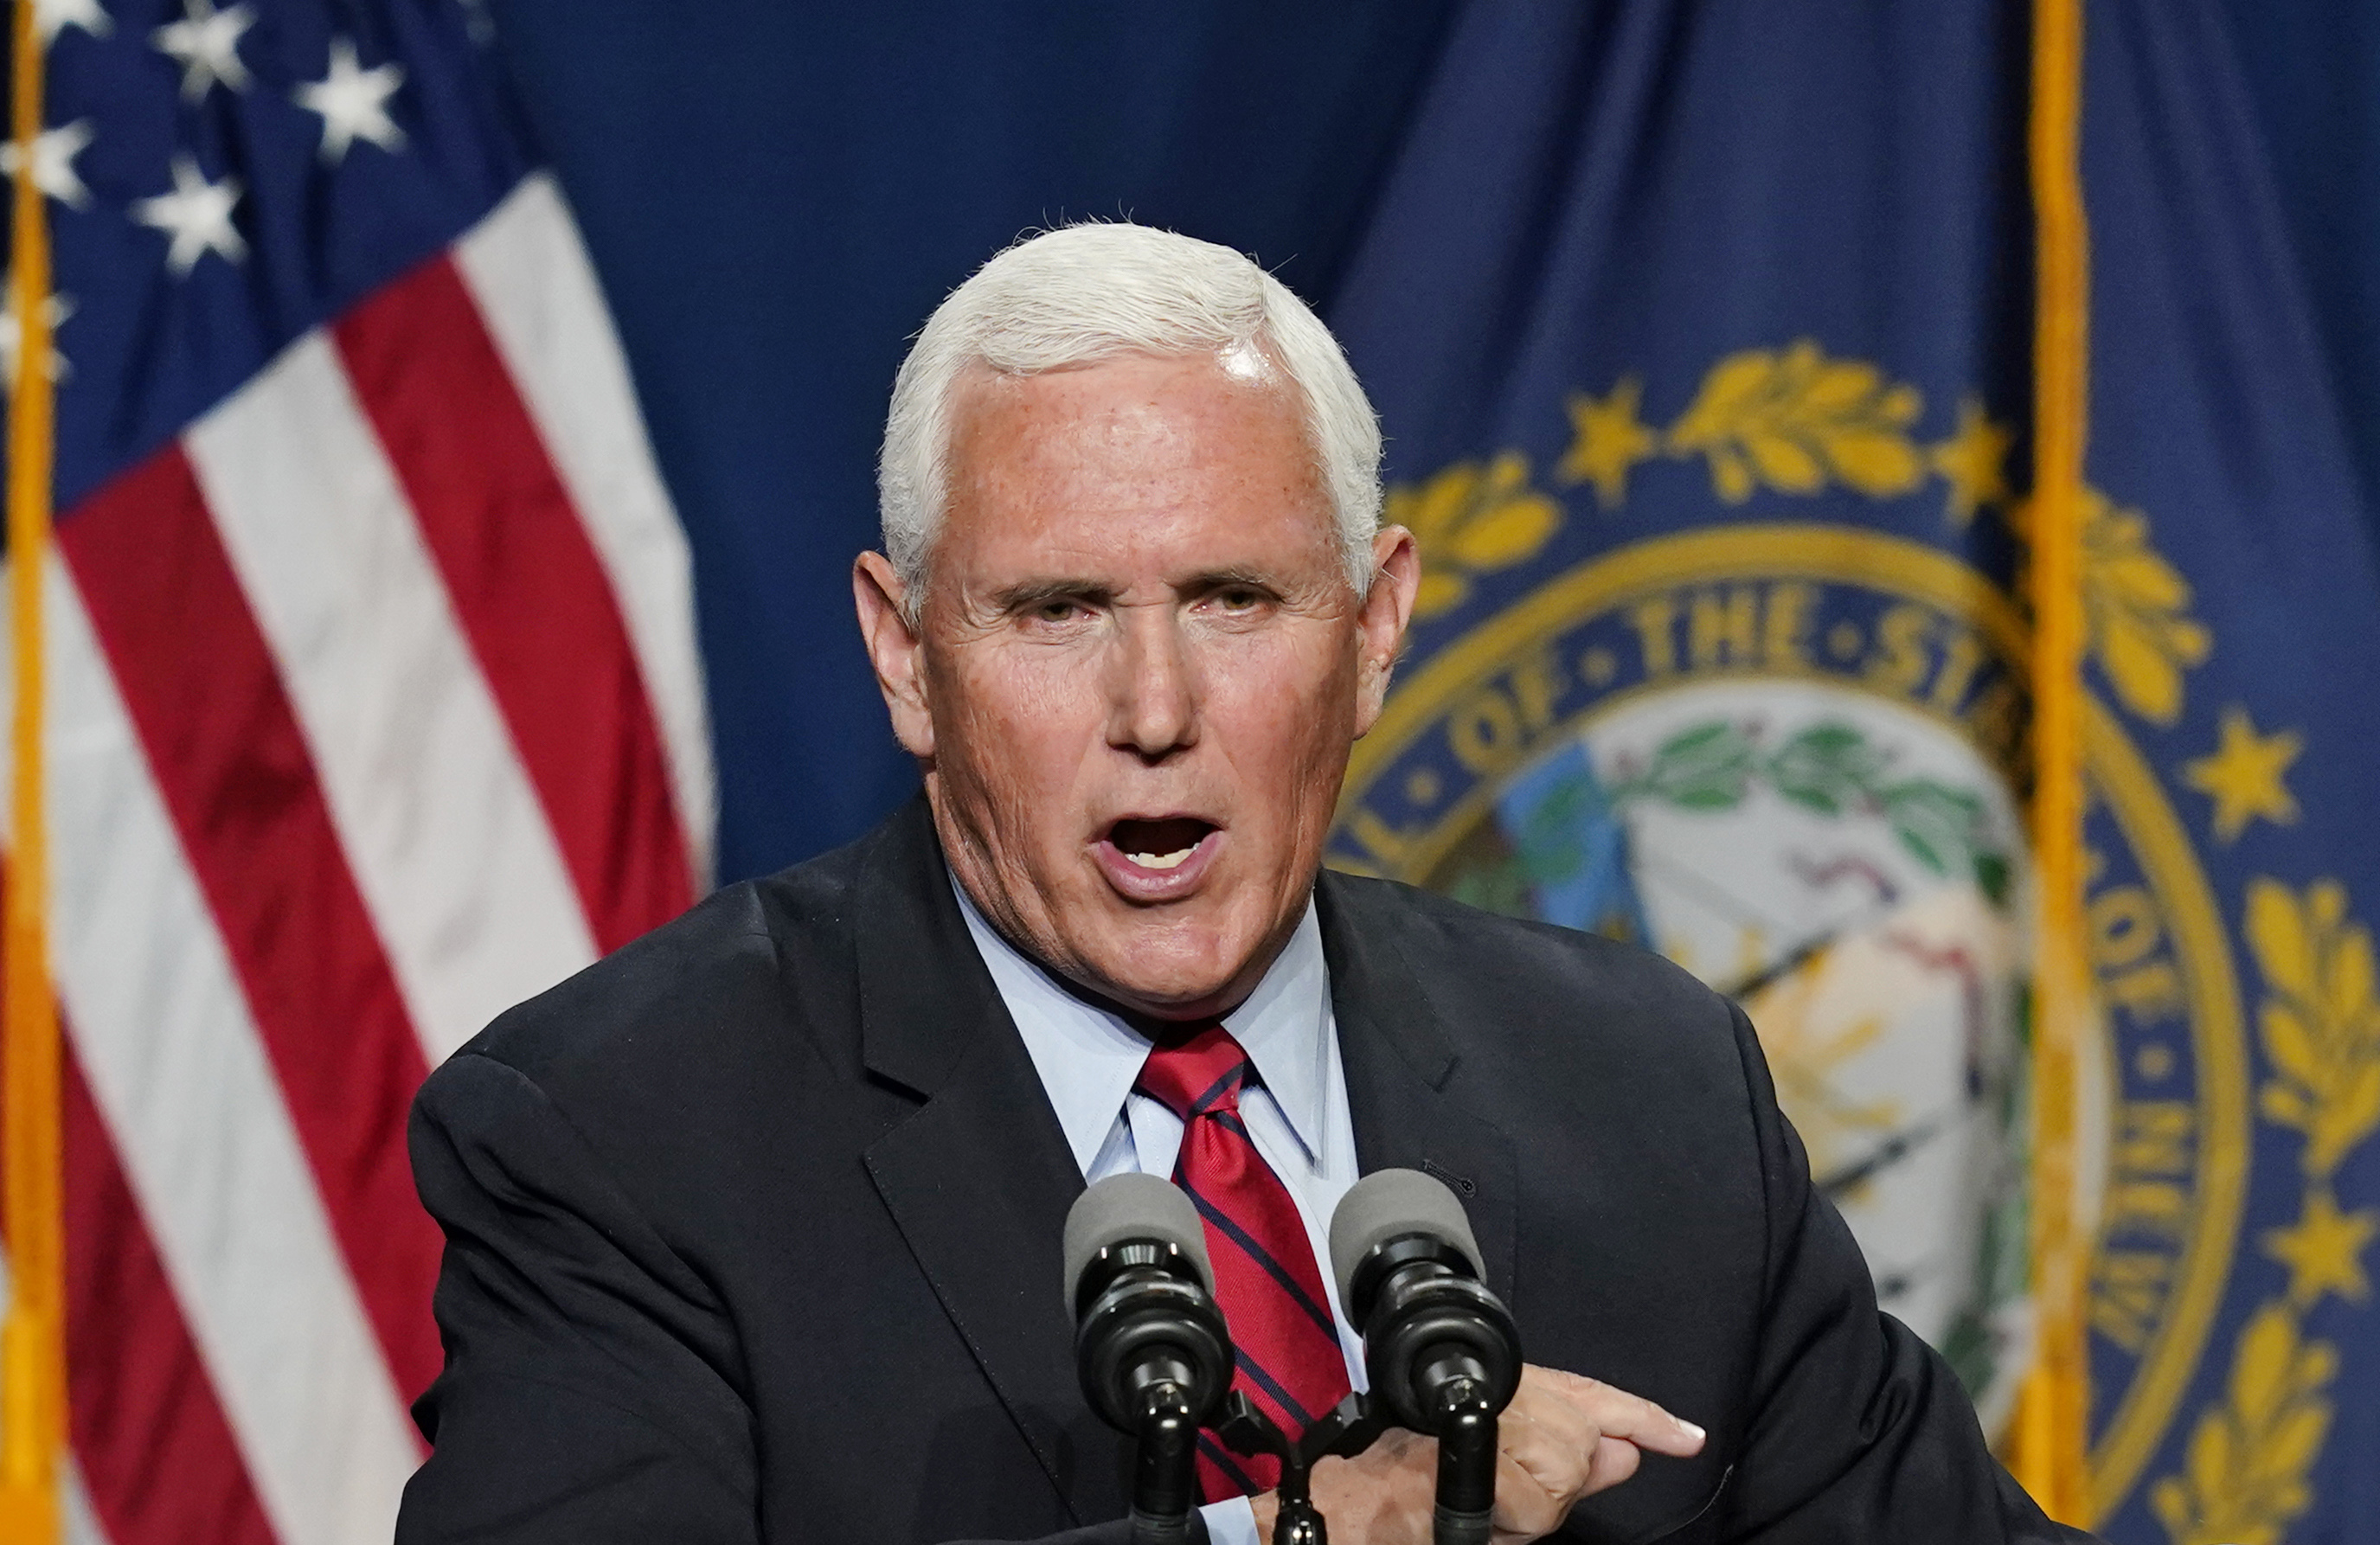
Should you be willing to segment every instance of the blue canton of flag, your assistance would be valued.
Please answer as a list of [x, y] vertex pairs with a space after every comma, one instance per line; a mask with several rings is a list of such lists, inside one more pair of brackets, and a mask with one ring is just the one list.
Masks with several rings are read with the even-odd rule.
[[56, 506], [63, 512], [232, 392], [291, 342], [445, 246], [493, 208], [530, 168], [473, 32], [481, 13], [451, 0], [397, 4], [134, 4], [122, 0], [39, 0], [40, 27], [49, 40], [48, 129], [32, 151], [37, 183], [50, 195], [61, 325], [56, 339], [75, 390], [59, 394]]

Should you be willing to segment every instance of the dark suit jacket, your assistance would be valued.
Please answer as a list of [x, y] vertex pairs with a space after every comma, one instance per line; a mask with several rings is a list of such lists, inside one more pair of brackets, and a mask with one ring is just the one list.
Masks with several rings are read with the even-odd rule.
[[[1027, 1054], [964, 928], [922, 801], [846, 850], [736, 887], [500, 1019], [431, 1077], [415, 1105], [410, 1145], [421, 1196], [448, 1235], [436, 1301], [447, 1367], [415, 1412], [435, 1452], [407, 1490], [399, 1541], [943, 1541], [1052, 1535], [1122, 1543], [1129, 1450], [1078, 1394], [1061, 1280], [1061, 1224], [1083, 1183]], [[1528, 1357], [1637, 1391], [1710, 1430], [1702, 1456], [1646, 1459], [1637, 1477], [1581, 1504], [1561, 1538], [1585, 1540], [1979, 1541], [2062, 1539], [1991, 1458], [1953, 1376], [1911, 1332], [1877, 1310], [1862, 1258], [1779, 1113], [1758, 1045], [1740, 1011], [1654, 955], [1578, 932], [1495, 918], [1407, 888], [1324, 874], [1318, 906], [1361, 1165], [1415, 1167], [1443, 1177], [1463, 1198]]]

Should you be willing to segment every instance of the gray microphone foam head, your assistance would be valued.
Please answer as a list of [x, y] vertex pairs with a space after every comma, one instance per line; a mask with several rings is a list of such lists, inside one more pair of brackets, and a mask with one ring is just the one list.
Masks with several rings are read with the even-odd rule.
[[1064, 1285], [1069, 1314], [1073, 1312], [1084, 1273], [1102, 1249], [1133, 1240], [1170, 1244], [1190, 1260], [1207, 1292], [1214, 1292], [1214, 1279], [1201, 1221], [1187, 1196], [1166, 1179], [1150, 1174], [1130, 1172], [1111, 1176], [1089, 1186], [1070, 1208], [1063, 1233]]
[[1352, 1314], [1352, 1283], [1357, 1267], [1374, 1247], [1392, 1238], [1414, 1234], [1428, 1234], [1449, 1240], [1469, 1260], [1476, 1276], [1485, 1281], [1484, 1263], [1463, 1206], [1450, 1187], [1420, 1171], [1387, 1168], [1363, 1177], [1345, 1194], [1334, 1212], [1330, 1230], [1330, 1249], [1333, 1273], [1343, 1310]]

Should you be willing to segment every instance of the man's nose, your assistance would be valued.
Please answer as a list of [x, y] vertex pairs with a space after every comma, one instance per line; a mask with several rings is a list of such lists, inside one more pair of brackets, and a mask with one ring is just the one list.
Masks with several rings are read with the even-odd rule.
[[1171, 606], [1138, 606], [1120, 610], [1120, 637], [1108, 737], [1111, 745], [1154, 760], [1196, 743], [1199, 695], [1195, 669], [1175, 613]]

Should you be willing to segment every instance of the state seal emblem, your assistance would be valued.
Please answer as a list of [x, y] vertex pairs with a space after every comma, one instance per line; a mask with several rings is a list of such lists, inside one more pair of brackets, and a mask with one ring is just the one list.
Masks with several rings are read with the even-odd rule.
[[[1490, 909], [1637, 940], [1738, 1000], [1755, 1024], [1817, 1184], [1841, 1210], [1870, 1260], [1880, 1301], [1944, 1353], [1993, 1429], [2008, 1414], [2030, 1356], [2028, 1165], [2031, 876], [2022, 809], [2025, 627], [2005, 590], [1948, 550], [1868, 527], [1781, 519], [1685, 528], [1585, 554], [1553, 540], [1568, 514], [1513, 450], [1391, 493], [1391, 511], [1424, 541], [1423, 615], [1443, 617], [1354, 757], [1328, 854], [1332, 865], [1422, 885]], [[2094, 1501], [2103, 1512], [2130, 1495], [2166, 1445], [2216, 1323], [2241, 1226], [2251, 1093], [2239, 987], [2218, 904], [2166, 790], [2111, 710], [2095, 703], [2086, 717], [2087, 775], [2095, 803], [2086, 904], [2103, 1021], [2080, 1102], [2097, 1240], [2091, 1286]], [[1636, 422], [1636, 383], [1571, 404], [1576, 440], [1560, 475], [1616, 506], [1638, 461], [1706, 456], [1719, 505], [1835, 484], [1881, 500], [1941, 475], [1960, 521], [2007, 494], [1996, 480], [2008, 440], [1969, 406], [1949, 441], [1927, 448], [1908, 438], [1921, 406], [1913, 390], [1802, 347], [1724, 360], [1666, 433]], [[2130, 618], [2141, 654], [2124, 683], [2153, 695], [2190, 663], [2187, 622], [2146, 605]], [[2126, 562], [2147, 551], [2137, 517], [2107, 508], [2100, 536]], [[1479, 578], [1500, 570], [1526, 576], [1484, 606]]]

